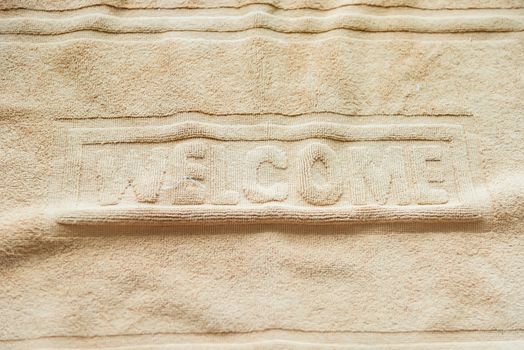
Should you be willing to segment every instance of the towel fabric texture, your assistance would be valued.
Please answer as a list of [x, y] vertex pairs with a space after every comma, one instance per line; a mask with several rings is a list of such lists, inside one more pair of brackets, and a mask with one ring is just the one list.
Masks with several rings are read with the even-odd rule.
[[208, 349], [487, 350], [524, 349], [524, 0], [3, 0], [0, 11], [0, 349]]

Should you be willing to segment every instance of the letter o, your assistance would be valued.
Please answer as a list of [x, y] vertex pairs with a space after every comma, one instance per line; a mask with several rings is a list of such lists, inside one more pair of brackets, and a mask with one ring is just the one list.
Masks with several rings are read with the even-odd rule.
[[[342, 194], [343, 190], [343, 186], [340, 176], [340, 168], [337, 156], [333, 150], [325, 144], [319, 143], [312, 143], [304, 148], [300, 153], [299, 162], [300, 175], [299, 178], [299, 191], [304, 200], [311, 204], [320, 206], [333, 204], [337, 202]], [[322, 162], [328, 173], [325, 183], [318, 183], [313, 180], [313, 166], [316, 161]]]

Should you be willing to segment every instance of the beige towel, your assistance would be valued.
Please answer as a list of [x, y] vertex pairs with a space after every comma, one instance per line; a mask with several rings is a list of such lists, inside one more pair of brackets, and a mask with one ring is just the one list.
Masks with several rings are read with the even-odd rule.
[[0, 11], [0, 349], [340, 349], [363, 350], [524, 349], [524, 0], [51, 0], [3, 0]]

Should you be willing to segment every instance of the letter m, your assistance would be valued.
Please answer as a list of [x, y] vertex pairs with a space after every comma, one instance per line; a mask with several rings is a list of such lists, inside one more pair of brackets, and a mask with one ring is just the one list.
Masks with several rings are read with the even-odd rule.
[[405, 205], [410, 204], [411, 196], [402, 148], [393, 146], [385, 148], [378, 146], [361, 146], [348, 148], [351, 161], [349, 170], [350, 174], [349, 180], [351, 192], [352, 202], [357, 205], [378, 204], [382, 205], [387, 204]]

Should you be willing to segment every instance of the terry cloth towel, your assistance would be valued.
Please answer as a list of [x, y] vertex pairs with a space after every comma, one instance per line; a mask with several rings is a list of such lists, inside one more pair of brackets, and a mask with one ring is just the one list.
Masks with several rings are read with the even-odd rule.
[[524, 349], [524, 0], [2, 0], [0, 12], [0, 349], [231, 349], [478, 350]]

